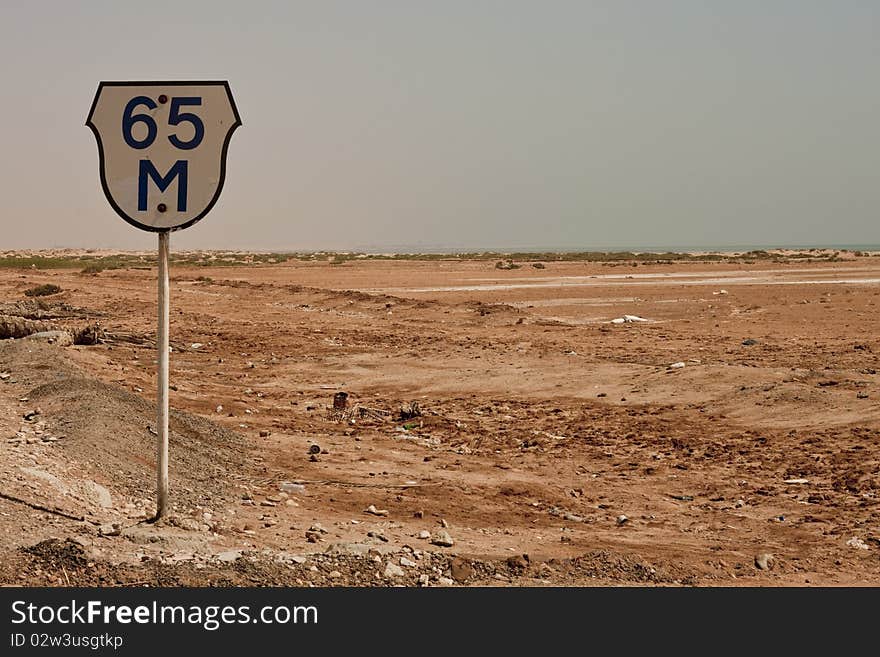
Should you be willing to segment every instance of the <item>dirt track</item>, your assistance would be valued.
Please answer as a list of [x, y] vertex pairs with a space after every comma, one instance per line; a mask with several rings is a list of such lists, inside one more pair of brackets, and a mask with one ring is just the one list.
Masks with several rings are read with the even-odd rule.
[[[171, 462], [176, 519], [162, 528], [142, 522], [152, 512], [154, 363], [155, 271], [128, 269], [89, 275], [60, 271], [1, 271], [0, 300], [19, 303], [30, 286], [53, 282], [65, 291], [43, 301], [67, 325], [97, 319], [115, 340], [102, 345], [62, 347], [28, 339], [0, 343], [0, 438], [0, 581], [22, 584], [413, 584], [515, 584], [880, 585], [880, 322], [880, 258], [863, 257], [840, 263], [623, 265], [560, 263], [502, 272], [481, 261], [308, 263], [172, 270], [172, 405], [175, 415]], [[352, 412], [334, 415], [327, 410], [338, 390], [348, 392]], [[455, 545], [433, 546], [420, 532], [437, 535], [443, 523]], [[419, 402], [423, 415], [401, 421], [400, 404]], [[120, 535], [99, 536], [99, 528], [115, 521]], [[640, 316], [648, 322], [609, 323], [622, 315]], [[769, 570], [755, 566], [761, 554], [773, 554]]]

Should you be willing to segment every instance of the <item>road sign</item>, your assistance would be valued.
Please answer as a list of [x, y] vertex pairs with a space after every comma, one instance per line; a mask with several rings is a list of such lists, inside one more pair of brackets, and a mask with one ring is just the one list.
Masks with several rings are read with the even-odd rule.
[[228, 83], [224, 81], [204, 82], [100, 82], [86, 125], [92, 129], [98, 142], [102, 188], [111, 206], [124, 220], [141, 229], [158, 232], [186, 228], [203, 218], [218, 200], [225, 180], [227, 148], [233, 132], [241, 123]]
[[93, 132], [98, 142], [101, 186], [109, 203], [123, 219], [138, 228], [158, 233], [157, 420], [157, 521], [165, 516], [169, 507], [168, 455], [169, 289], [169, 233], [192, 225], [205, 216], [218, 200], [225, 181], [227, 149], [233, 132], [241, 123], [228, 83], [224, 81], [175, 81], [171, 82], [100, 82], [86, 124]]

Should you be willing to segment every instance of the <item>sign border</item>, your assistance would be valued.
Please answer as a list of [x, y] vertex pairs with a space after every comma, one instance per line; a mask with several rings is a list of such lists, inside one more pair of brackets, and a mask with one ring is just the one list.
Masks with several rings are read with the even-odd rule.
[[[218, 200], [224, 186], [226, 174], [226, 164], [228, 147], [232, 136], [235, 131], [242, 123], [228, 80], [198, 81], [188, 81], [184, 80], [170, 81], [141, 81], [101, 81], [95, 94], [85, 125], [91, 129], [97, 141], [99, 153], [99, 171], [102, 188], [106, 198], [113, 209], [123, 220], [139, 229], [156, 233], [177, 231], [190, 227], [203, 218], [214, 206]], [[104, 147], [101, 136], [92, 120], [100, 95], [104, 87], [146, 86], [208, 86], [224, 86], [234, 115], [235, 121], [225, 137], [221, 154], [220, 175], [217, 188], [213, 197], [204, 210], [194, 218], [183, 224], [170, 228], [155, 227], [146, 225], [127, 215], [111, 196], [105, 175], [105, 162]]]

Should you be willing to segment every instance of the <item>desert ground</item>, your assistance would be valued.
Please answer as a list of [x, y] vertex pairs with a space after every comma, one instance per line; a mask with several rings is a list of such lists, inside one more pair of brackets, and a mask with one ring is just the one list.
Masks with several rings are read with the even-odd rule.
[[[65, 332], [0, 340], [0, 583], [9, 585], [576, 586], [592, 585], [727, 586], [880, 585], [880, 258], [869, 254], [836, 258], [768, 258], [670, 262], [516, 261], [517, 268], [498, 268], [494, 259], [297, 260], [229, 266], [174, 263], [171, 273], [171, 517], [150, 523], [155, 507], [155, 376], [156, 269], [152, 266], [94, 269], [8, 266], [0, 269], [0, 316], [68, 331], [99, 325], [98, 344], [71, 344]], [[29, 298], [24, 291], [49, 283], [62, 289], [57, 294]], [[349, 395], [334, 409], [334, 394]]]

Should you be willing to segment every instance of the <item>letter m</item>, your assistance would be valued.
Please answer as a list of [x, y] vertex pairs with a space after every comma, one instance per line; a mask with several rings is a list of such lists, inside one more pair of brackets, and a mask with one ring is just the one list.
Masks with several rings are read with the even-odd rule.
[[177, 212], [186, 212], [188, 162], [184, 160], [178, 160], [163, 178], [150, 160], [140, 160], [138, 186], [138, 211], [146, 211], [148, 206], [148, 177], [152, 179], [160, 192], [164, 192], [177, 177], [178, 179], [178, 191]]

